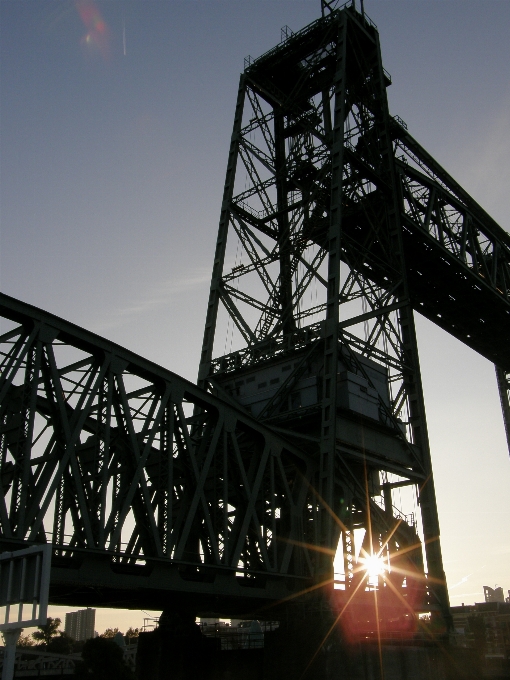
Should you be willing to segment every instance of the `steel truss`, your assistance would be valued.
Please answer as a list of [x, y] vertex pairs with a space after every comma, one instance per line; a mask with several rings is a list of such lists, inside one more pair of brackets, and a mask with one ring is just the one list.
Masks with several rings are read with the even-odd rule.
[[[52, 601], [73, 603], [119, 601], [121, 591], [130, 591], [124, 606], [161, 607], [170, 596], [185, 593], [191, 601], [200, 592], [202, 609], [221, 593], [223, 607], [243, 608], [249, 599], [276, 600], [288, 595], [294, 583], [311, 578], [313, 554], [302, 544], [301, 519], [311, 493], [309, 486], [314, 464], [306, 454], [235, 407], [225, 403], [174, 374], [74, 325], [0, 294], [3, 331], [0, 340], [0, 454], [2, 493], [0, 500], [1, 548], [10, 549], [31, 543], [52, 542], [54, 549], [52, 576]], [[192, 416], [199, 406], [200, 416]]]
[[[392, 552], [419, 546], [410, 559], [423, 574], [425, 557], [429, 608], [448, 616], [448, 600], [439, 540], [439, 530], [413, 314], [417, 310], [500, 366], [510, 365], [510, 251], [510, 238], [409, 135], [403, 122], [389, 116], [386, 89], [392, 80], [383, 69], [377, 28], [351, 6], [333, 11], [324, 3], [324, 16], [295, 34], [286, 33], [281, 44], [247, 66], [240, 79], [210, 291], [198, 383], [226, 399], [238, 400], [243, 379], [255, 370], [296, 358], [292, 369], [266, 403], [257, 418], [297, 441], [318, 462], [313, 484], [319, 501], [311, 504], [303, 525], [305, 539], [323, 551], [315, 566], [317, 580], [331, 575], [332, 556], [342, 535], [347, 589], [355, 585], [353, 529], [366, 528], [366, 551], [390, 545]], [[364, 439], [376, 425], [365, 418], [356, 420], [361, 441], [355, 443], [339, 392], [339, 365], [365, 381], [365, 385], [378, 396], [378, 437], [393, 442], [394, 454], [384, 455]], [[424, 556], [414, 526], [404, 528], [401, 514], [394, 509], [394, 489], [416, 485], [421, 514]], [[315, 376], [318, 386], [317, 403], [305, 409], [291, 398], [303, 376]], [[389, 382], [389, 399], [372, 379], [366, 358], [384, 368]], [[235, 351], [225, 352], [229, 339]]]
[[[273, 602], [333, 580], [332, 558], [340, 539], [343, 546], [346, 592], [357, 590], [360, 581], [353, 532], [364, 528], [363, 550], [383, 553], [391, 560], [393, 588], [421, 589], [421, 608], [449, 615], [413, 314], [415, 309], [494, 362], [510, 444], [510, 238], [412, 138], [401, 120], [389, 116], [386, 89], [392, 80], [383, 69], [376, 26], [352, 7], [334, 11], [324, 2], [324, 16], [295, 35], [286, 30], [280, 45], [248, 65], [240, 80], [210, 292], [199, 375], [199, 387], [95, 335], [1, 294], [0, 311], [5, 324], [0, 337], [0, 545], [3, 550], [41, 541], [53, 543], [52, 602], [160, 608], [184, 598], [185, 606], [226, 615]], [[241, 404], [243, 385], [274, 369], [282, 370], [259, 410], [251, 416]], [[414, 489], [419, 503], [418, 518], [395, 506], [399, 489]], [[346, 388], [355, 385], [370, 414], [345, 405]], [[299, 391], [305, 382], [317, 396], [304, 406]]]

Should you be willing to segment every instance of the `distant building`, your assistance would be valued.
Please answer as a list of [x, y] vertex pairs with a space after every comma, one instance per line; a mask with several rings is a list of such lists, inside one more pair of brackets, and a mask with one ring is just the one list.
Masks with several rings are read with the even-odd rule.
[[80, 641], [95, 637], [95, 617], [96, 611], [95, 609], [87, 608], [87, 609], [74, 612], [66, 613], [65, 618], [65, 633], [76, 641]]
[[496, 601], [487, 602], [451, 607], [451, 611], [455, 632], [456, 644], [460, 647], [474, 647], [482, 643], [484, 656], [500, 657], [510, 662], [510, 602]]
[[483, 586], [485, 602], [505, 602], [504, 594], [503, 592], [503, 588], [501, 587], [492, 588], [487, 586]]
[[219, 623], [219, 618], [204, 617], [200, 617], [200, 622], [201, 626], [212, 625]]

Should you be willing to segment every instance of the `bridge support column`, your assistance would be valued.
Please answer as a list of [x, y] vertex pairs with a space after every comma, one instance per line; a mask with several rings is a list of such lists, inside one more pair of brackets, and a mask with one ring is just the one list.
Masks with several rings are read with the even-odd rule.
[[[445, 647], [440, 641], [424, 640], [385, 639], [368, 638], [350, 642], [341, 636], [340, 627], [332, 616], [317, 613], [300, 620], [289, 621], [265, 636], [264, 663], [264, 680], [384, 680], [388, 678], [395, 680], [472, 680], [481, 676], [473, 672], [470, 650], [458, 650]], [[466, 661], [459, 652], [468, 652]]]
[[19, 628], [2, 632], [5, 641], [4, 658], [3, 663], [2, 680], [12, 680], [14, 676], [16, 650], [16, 646], [23, 629]]
[[186, 612], [173, 612], [164, 611], [160, 619], [160, 625], [155, 631], [140, 634], [136, 666], [136, 673], [138, 680], [213, 680], [216, 666], [218, 661], [220, 641], [203, 636], [195, 621], [195, 614]]
[[265, 634], [264, 651], [264, 680], [346, 680], [354, 678], [351, 672], [351, 666], [346, 644], [342, 637], [339, 626], [335, 625], [335, 618], [333, 612], [311, 612], [305, 608], [290, 608], [285, 621], [281, 621], [279, 628]]

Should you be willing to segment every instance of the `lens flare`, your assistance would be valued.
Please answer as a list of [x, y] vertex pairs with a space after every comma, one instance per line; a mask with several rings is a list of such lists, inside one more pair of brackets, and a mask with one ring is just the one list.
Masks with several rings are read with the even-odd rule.
[[[357, 644], [374, 640], [378, 644], [380, 673], [383, 678], [383, 638], [398, 635], [399, 639], [429, 639], [435, 641], [445, 632], [432, 632], [419, 620], [419, 614], [429, 608], [427, 583], [444, 583], [424, 573], [422, 558], [422, 544], [417, 534], [414, 541], [401, 542], [399, 532], [403, 519], [393, 517], [393, 526], [378, 526], [373, 522], [372, 507], [367, 486], [367, 526], [359, 554], [351, 536], [352, 553], [343, 552], [343, 561], [346, 566], [351, 565], [350, 573], [345, 572], [344, 589], [336, 589], [334, 577], [313, 585], [282, 599], [279, 604], [316, 592], [327, 599], [334, 620], [313, 653], [299, 680], [306, 680], [308, 673], [330, 637], [340, 633], [342, 644]], [[353, 533], [333, 511], [316, 490], [311, 488], [321, 505], [332, 518], [342, 533], [347, 536]], [[336, 551], [305, 542], [285, 539], [290, 543], [333, 557]], [[430, 537], [427, 542], [437, 541], [439, 537]]]
[[82, 43], [89, 50], [97, 51], [106, 61], [109, 56], [109, 33], [107, 25], [102, 16], [98, 8], [92, 0], [76, 0], [75, 6], [87, 32], [82, 39]]
[[368, 577], [368, 581], [369, 585], [377, 584], [379, 577], [383, 575], [387, 568], [385, 561], [379, 556], [375, 554], [360, 559], [366, 572]]

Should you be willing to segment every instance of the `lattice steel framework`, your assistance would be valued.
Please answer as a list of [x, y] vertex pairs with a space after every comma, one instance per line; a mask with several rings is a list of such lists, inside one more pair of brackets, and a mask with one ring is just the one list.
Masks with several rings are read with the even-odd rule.
[[[285, 29], [280, 45], [255, 61], [248, 60], [239, 86], [197, 387], [116, 345], [30, 306], [0, 294], [1, 331], [0, 340], [0, 549], [47, 541], [53, 542], [52, 600], [74, 604], [105, 604], [160, 609], [181, 599], [187, 607], [227, 614], [279, 600], [333, 581], [332, 556], [342, 538], [346, 593], [360, 587], [354, 532], [364, 528], [363, 549], [383, 553], [392, 562], [392, 588], [411, 601], [411, 590], [419, 591], [415, 606], [449, 615], [413, 314], [418, 311], [495, 363], [507, 431], [510, 435], [510, 238], [412, 138], [401, 120], [389, 116], [386, 89], [391, 80], [382, 65], [377, 29], [351, 6], [334, 11], [324, 2], [324, 16], [295, 35]], [[420, 517], [410, 517], [396, 496], [415, 489]]]
[[[429, 607], [447, 614], [448, 601], [439, 540], [439, 530], [413, 314], [414, 308], [499, 365], [510, 367], [510, 238], [409, 135], [403, 122], [389, 116], [386, 89], [392, 80], [383, 69], [377, 28], [352, 6], [333, 11], [325, 4], [323, 17], [297, 33], [286, 31], [281, 44], [253, 62], [249, 57], [239, 85], [201, 357], [199, 384], [226, 398], [244, 402], [260, 420], [293, 437], [318, 463], [313, 483], [318, 498], [304, 518], [304, 539], [323, 551], [315, 564], [315, 579], [331, 577], [331, 556], [342, 533], [347, 589], [357, 583], [353, 565], [353, 529], [365, 528], [367, 552], [389, 545], [393, 552], [412, 553], [415, 570], [424, 572], [416, 526], [407, 526], [394, 506], [396, 488], [416, 487], [421, 513]], [[342, 371], [375, 397], [379, 412], [370, 418], [345, 412]], [[245, 395], [246, 383], [281, 369], [291, 368], [284, 378], [273, 377], [274, 387], [256, 413]], [[305, 377], [314, 381], [317, 399], [305, 408], [295, 396]], [[389, 392], [374, 380], [374, 364], [386, 374]], [[499, 369], [501, 393], [508, 408], [508, 383]], [[260, 378], [259, 389], [267, 389], [267, 379]]]
[[[53, 542], [52, 601], [95, 601], [97, 605], [117, 591], [129, 591], [129, 606], [163, 605], [170, 596], [201, 594], [203, 608], [221, 593], [225, 603], [236, 601], [241, 609], [249, 599], [273, 600], [288, 596], [289, 578], [302, 578], [310, 561], [309, 551], [301, 544], [300, 518], [309, 498], [313, 463], [307, 455], [236, 408], [217, 399], [174, 374], [67, 322], [0, 294], [0, 311], [3, 329], [0, 338], [0, 506], [1, 550], [33, 543]], [[84, 590], [81, 596], [69, 586]]]

